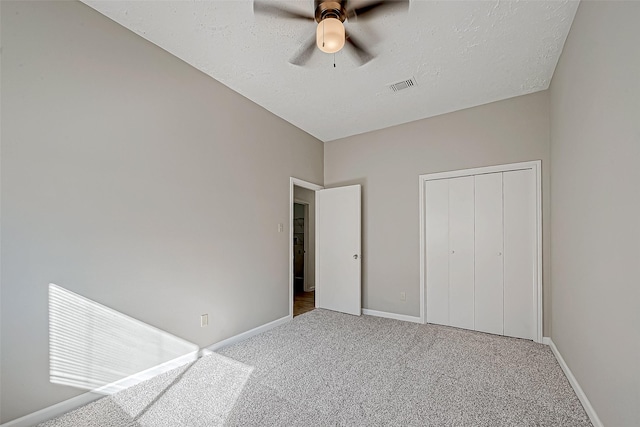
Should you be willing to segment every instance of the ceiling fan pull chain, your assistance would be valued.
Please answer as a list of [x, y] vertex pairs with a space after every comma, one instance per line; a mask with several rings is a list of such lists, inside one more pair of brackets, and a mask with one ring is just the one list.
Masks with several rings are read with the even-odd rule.
[[333, 66], [335, 67], [333, 68], [336, 68], [335, 57], [336, 54], [334, 52], [333, 56], [334, 62]]

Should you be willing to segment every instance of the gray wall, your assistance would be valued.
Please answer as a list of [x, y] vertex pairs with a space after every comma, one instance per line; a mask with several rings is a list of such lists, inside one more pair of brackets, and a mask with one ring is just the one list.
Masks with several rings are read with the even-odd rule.
[[552, 287], [553, 311], [552, 338], [604, 424], [619, 427], [640, 425], [640, 140], [640, 15], [640, 2], [581, 2], [550, 88], [551, 127]]
[[[47, 284], [52, 282], [203, 347], [288, 314], [289, 176], [322, 183], [323, 155], [322, 143], [79, 2], [2, 2], [2, 160], [1, 382], [2, 386], [1, 423], [75, 396], [82, 391], [49, 383], [48, 359]], [[201, 313], [209, 313], [209, 327], [200, 329], [199, 320]], [[278, 234], [278, 223], [286, 224], [283, 232]]]
[[2, 296], [3, 292], [1, 284], [2, 270], [1, 249], [2, 233], [1, 220], [2, 216], [1, 201], [2, 175], [1, 158], [2, 147], [1, 149], [2, 131], [2, 100], [2, 77], [3, 73], [2, 68], [2, 45], [3, 47], [2, 38], [2, 8], [0, 2], [0, 423], [2, 423], [2, 403], [3, 399], [2, 382], [1, 370], [2, 360], [2, 333], [1, 335], [2, 327]]
[[302, 187], [294, 186], [294, 198], [298, 200], [304, 201], [309, 203], [308, 217], [306, 221], [308, 225], [308, 235], [305, 244], [307, 252], [307, 264], [305, 272], [305, 280], [304, 289], [308, 291], [315, 287], [315, 192], [311, 190]]
[[[348, 184], [362, 184], [363, 198], [363, 308], [415, 316], [419, 316], [419, 175], [429, 173], [532, 160], [542, 160], [543, 185], [543, 219], [544, 259], [548, 259], [549, 185], [549, 137], [548, 92], [539, 92], [386, 129], [325, 143], [325, 186], [330, 187]], [[545, 334], [549, 331], [550, 318], [549, 285], [547, 268], [544, 264], [544, 298]], [[400, 301], [400, 294], [406, 292], [407, 302]]]

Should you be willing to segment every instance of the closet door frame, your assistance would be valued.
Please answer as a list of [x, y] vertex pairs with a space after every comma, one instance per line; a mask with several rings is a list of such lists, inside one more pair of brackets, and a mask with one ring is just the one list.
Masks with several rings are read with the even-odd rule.
[[523, 170], [533, 170], [536, 188], [535, 197], [535, 226], [534, 251], [534, 282], [535, 286], [533, 299], [536, 330], [536, 342], [543, 343], [543, 318], [542, 295], [542, 209], [541, 186], [541, 160], [532, 161], [458, 170], [419, 175], [419, 199], [420, 221], [420, 323], [426, 323], [426, 242], [426, 223], [425, 200], [426, 185], [427, 181], [485, 174]]

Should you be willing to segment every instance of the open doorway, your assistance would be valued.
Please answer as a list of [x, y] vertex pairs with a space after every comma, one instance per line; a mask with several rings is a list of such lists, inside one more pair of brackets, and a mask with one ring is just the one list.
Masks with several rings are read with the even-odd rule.
[[[310, 279], [310, 250], [309, 246], [310, 242], [309, 229], [309, 209], [310, 203], [296, 198], [294, 204], [293, 237], [293, 251], [294, 255], [293, 264], [294, 295], [293, 312], [294, 317], [312, 310], [315, 308], [315, 288]], [[304, 190], [297, 187], [295, 188], [299, 190]]]
[[297, 199], [294, 203], [293, 234], [293, 247], [294, 259], [293, 264], [294, 294], [308, 290], [309, 286], [307, 274], [309, 269], [308, 260], [308, 245], [309, 241], [308, 230], [308, 211], [309, 203]]
[[315, 309], [315, 287], [313, 278], [315, 274], [315, 239], [311, 232], [312, 228], [315, 228], [315, 219], [314, 210], [310, 208], [315, 206], [315, 192], [295, 185], [294, 190], [293, 225], [293, 290], [294, 294], [293, 309], [293, 317]]
[[290, 266], [290, 277], [291, 315], [294, 317], [312, 310], [316, 307], [315, 288], [315, 202], [316, 196], [315, 191], [323, 187], [292, 178], [291, 197], [291, 223], [290, 246], [291, 261]]
[[289, 254], [289, 318], [293, 318], [294, 300], [294, 205], [297, 200], [300, 204], [309, 203], [307, 225], [308, 223], [306, 278], [302, 280], [307, 292], [314, 290], [313, 307], [326, 309], [358, 316], [362, 314], [361, 271], [362, 266], [361, 245], [361, 192], [361, 186], [357, 184], [327, 189], [317, 185], [291, 177], [290, 181]]

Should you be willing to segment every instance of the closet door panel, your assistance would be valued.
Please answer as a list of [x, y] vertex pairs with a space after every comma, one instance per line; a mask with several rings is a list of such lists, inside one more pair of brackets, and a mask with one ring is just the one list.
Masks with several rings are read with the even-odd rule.
[[504, 335], [528, 339], [535, 339], [535, 309], [534, 304], [535, 298], [535, 266], [534, 251], [536, 238], [535, 197], [535, 175], [532, 169], [516, 171], [504, 172], [503, 176], [504, 190]]
[[431, 323], [449, 325], [449, 196], [449, 187], [448, 180], [435, 180], [426, 182], [425, 190], [426, 236], [425, 258], [426, 290], [426, 322]]
[[469, 329], [474, 329], [474, 176], [449, 179], [449, 325]]
[[487, 174], [475, 176], [475, 329], [479, 331], [503, 335], [503, 233], [502, 200], [502, 173]]

